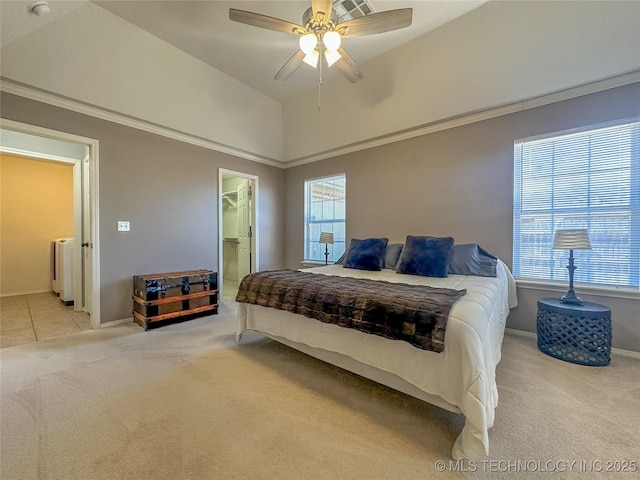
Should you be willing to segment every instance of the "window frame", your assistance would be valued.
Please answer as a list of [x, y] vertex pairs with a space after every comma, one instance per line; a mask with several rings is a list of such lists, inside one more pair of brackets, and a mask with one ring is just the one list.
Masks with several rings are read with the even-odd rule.
[[[303, 227], [303, 263], [325, 263], [325, 246], [318, 243], [320, 231], [330, 232], [334, 233], [334, 245], [328, 245], [329, 252], [328, 263], [335, 263], [344, 252], [346, 248], [346, 203], [347, 177], [344, 172], [304, 180]], [[313, 206], [310, 199], [312, 184], [334, 180], [344, 182], [344, 192], [342, 197], [329, 202], [333, 203], [332, 207], [334, 216], [311, 220]], [[335, 218], [335, 202], [341, 199], [344, 203], [344, 218]], [[313, 251], [314, 247], [318, 249], [315, 256]], [[341, 224], [342, 227], [335, 228], [335, 224]], [[319, 224], [320, 228], [313, 228]]]
[[[553, 132], [537, 136], [518, 139], [514, 141], [513, 229], [512, 233], [513, 249], [513, 271], [518, 285], [534, 289], [562, 291], [566, 286], [568, 279], [552, 279], [551, 273], [548, 278], [536, 278], [528, 276], [519, 276], [521, 264], [517, 262], [521, 254], [520, 245], [522, 240], [520, 216], [526, 214], [521, 205], [523, 196], [518, 181], [522, 182], [522, 165], [524, 161], [519, 151], [524, 143], [548, 140], [552, 142], [556, 139], [561, 141], [561, 137], [566, 137], [577, 134], [585, 134], [608, 128], [617, 127], [633, 124], [636, 129], [640, 123], [640, 117], [632, 117], [609, 122], [595, 124], [573, 129]], [[640, 253], [635, 251], [635, 247], [640, 241], [637, 224], [640, 220], [640, 194], [637, 190], [640, 186], [640, 138], [631, 138], [630, 166], [631, 171], [628, 210], [631, 216], [630, 225], [631, 230], [629, 263], [632, 269], [631, 277], [629, 281], [638, 283], [638, 277], [640, 273], [640, 262], [637, 257]], [[622, 298], [640, 298], [640, 285], [619, 285], [576, 280], [575, 282], [584, 293]], [[562, 209], [553, 205], [548, 209], [551, 216], [566, 214]], [[591, 204], [580, 209], [586, 215], [592, 215], [595, 209]], [[578, 255], [581, 251], [575, 250], [576, 264], [580, 267]], [[558, 256], [551, 249], [551, 263]], [[552, 221], [552, 230], [559, 227]], [[569, 257], [569, 252], [557, 252]], [[591, 172], [590, 164], [584, 171]], [[588, 162], [592, 161], [590, 152]], [[551, 163], [556, 161], [555, 156]], [[562, 266], [566, 266], [566, 260]]]

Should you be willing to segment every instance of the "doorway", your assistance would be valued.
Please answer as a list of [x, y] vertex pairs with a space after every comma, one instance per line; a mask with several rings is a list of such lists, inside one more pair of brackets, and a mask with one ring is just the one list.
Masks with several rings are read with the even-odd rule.
[[73, 284], [72, 285], [73, 311], [90, 314], [90, 328], [100, 328], [99, 263], [99, 248], [97, 232], [98, 218], [98, 141], [96, 140], [4, 119], [0, 119], [0, 152], [57, 163], [65, 163], [73, 166], [73, 236], [75, 245], [72, 251]]
[[235, 299], [239, 283], [244, 276], [258, 269], [258, 235], [257, 226], [258, 177], [228, 170], [220, 169], [219, 174], [219, 256], [220, 260], [219, 283], [222, 298]]

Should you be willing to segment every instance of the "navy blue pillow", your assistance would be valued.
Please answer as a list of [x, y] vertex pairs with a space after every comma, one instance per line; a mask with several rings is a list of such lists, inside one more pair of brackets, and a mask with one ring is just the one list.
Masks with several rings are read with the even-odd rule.
[[[390, 269], [395, 270], [395, 269], [403, 247], [403, 244], [397, 244], [387, 244], [385, 251], [384, 269]], [[344, 264], [345, 256], [346, 258], [347, 250], [341, 256], [334, 264]]]
[[493, 277], [497, 277], [497, 258], [482, 248], [477, 244], [462, 244], [458, 245], [454, 245], [451, 252], [449, 263], [448, 273], [452, 274], [471, 275]]
[[352, 239], [344, 260], [343, 267], [357, 269], [375, 271], [380, 271], [384, 266], [385, 254], [388, 238], [370, 238], [368, 239]]
[[447, 277], [449, 262], [449, 258], [454, 242], [452, 237], [413, 236], [409, 235], [406, 239], [398, 264], [396, 268], [397, 273], [436, 277], [442, 278]]

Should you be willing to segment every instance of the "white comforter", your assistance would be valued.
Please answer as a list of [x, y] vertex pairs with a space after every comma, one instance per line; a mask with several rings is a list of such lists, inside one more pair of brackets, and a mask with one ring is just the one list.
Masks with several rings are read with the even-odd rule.
[[391, 270], [376, 272], [347, 269], [338, 264], [304, 270], [313, 273], [363, 278], [455, 289], [466, 289], [467, 293], [452, 308], [446, 329], [444, 353], [437, 353], [416, 348], [403, 341], [392, 340], [274, 309], [246, 304], [238, 304], [238, 341], [244, 329], [256, 330], [276, 338], [347, 356], [361, 364], [394, 374], [434, 399], [433, 403], [453, 411], [462, 412], [466, 418], [465, 426], [455, 442], [452, 452], [453, 458], [477, 458], [489, 453], [488, 429], [493, 425], [498, 396], [495, 378], [496, 367], [501, 357], [501, 347], [508, 310], [517, 305], [515, 282], [506, 265], [499, 260], [497, 278], [455, 275], [444, 278], [437, 278], [398, 274]]

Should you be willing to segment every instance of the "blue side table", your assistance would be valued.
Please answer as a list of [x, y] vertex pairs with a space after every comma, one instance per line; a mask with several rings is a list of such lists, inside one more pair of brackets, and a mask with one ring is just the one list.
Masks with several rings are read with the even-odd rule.
[[611, 340], [611, 311], [608, 307], [594, 303], [586, 302], [582, 305], [566, 304], [555, 298], [545, 298], [538, 300], [537, 327], [538, 347], [543, 353], [562, 360], [578, 364], [592, 366], [607, 366], [610, 362]]

